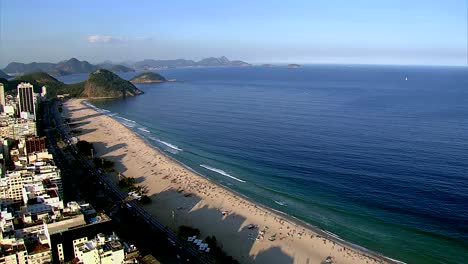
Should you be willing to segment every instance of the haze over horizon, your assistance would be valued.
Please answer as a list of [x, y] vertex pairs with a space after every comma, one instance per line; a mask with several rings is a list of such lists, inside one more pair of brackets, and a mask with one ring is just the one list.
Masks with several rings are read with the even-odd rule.
[[321, 1], [295, 1], [291, 3], [280, 1], [257, 1], [252, 3], [245, 0], [227, 3], [212, 1], [197, 2], [187, 1], [156, 2], [140, 1], [134, 3], [105, 1], [96, 2], [86, 1], [72, 2], [50, 1], [0, 1], [0, 68], [11, 62], [57, 62], [74, 57], [94, 63], [110, 60], [116, 62], [150, 59], [176, 59], [180, 58], [196, 60], [212, 56], [243, 60], [250, 63], [305, 63], [456, 65], [467, 65], [467, 11], [466, 1], [458, 0], [448, 2], [437, 0], [421, 1], [385, 0], [381, 1], [357, 0], [351, 2], [343, 0]]

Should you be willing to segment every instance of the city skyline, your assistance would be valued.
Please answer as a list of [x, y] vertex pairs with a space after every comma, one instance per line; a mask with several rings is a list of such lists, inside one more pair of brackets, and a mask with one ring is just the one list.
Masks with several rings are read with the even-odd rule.
[[160, 2], [140, 1], [136, 4], [105, 1], [97, 3], [86, 1], [71, 3], [55, 1], [36, 2], [32, 1], [0, 1], [0, 68], [11, 62], [57, 62], [74, 57], [94, 63], [110, 60], [114, 62], [135, 61], [146, 59], [176, 59], [180, 58], [198, 60], [207, 57], [226, 56], [231, 59], [238, 59], [253, 63], [312, 63], [452, 65], [466, 65], [467, 55], [467, 11], [466, 1], [451, 1], [449, 6], [445, 1], [382, 1], [376, 2], [361, 0], [350, 3], [342, 0], [312, 2], [300, 1], [291, 3], [258, 1], [254, 3], [239, 1], [232, 3], [222, 3], [211, 1], [196, 3], [188, 1]]

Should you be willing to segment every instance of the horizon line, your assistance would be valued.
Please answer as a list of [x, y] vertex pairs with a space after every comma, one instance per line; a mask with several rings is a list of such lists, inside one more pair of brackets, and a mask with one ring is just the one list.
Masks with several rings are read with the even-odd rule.
[[[462, 62], [455, 64], [431, 64], [409, 63], [392, 63], [384, 62], [380, 63], [354, 62], [337, 62], [315, 61], [253, 61], [251, 62], [240, 59], [234, 59], [236, 60], [240, 60], [250, 64], [253, 66], [260, 66], [263, 64], [269, 64], [286, 65], [290, 64], [311, 65], [328, 65], [367, 66], [409, 66], [432, 67], [468, 67], [468, 64]], [[116, 65], [125, 63], [127, 61], [131, 63], [135, 63], [139, 61], [150, 60], [177, 60], [181, 59], [186, 60], [198, 61], [200, 60], [182, 58], [170, 59], [162, 59], [148, 58], [136, 60], [121, 60], [117, 62], [109, 59], [102, 60], [101, 62], [92, 62], [86, 59], [79, 59], [75, 56], [67, 59], [58, 60], [57, 62], [45, 61], [37, 61], [25, 62], [11, 61], [5, 64], [0, 63], [2, 70], [12, 63], [21, 63], [25, 64], [36, 63], [57, 63], [69, 60], [74, 58], [80, 61], [86, 61], [94, 65], [105, 63], [108, 61], [111, 63]], [[227, 57], [227, 56], [211, 56], [205, 58], [216, 58]], [[174, 68], [180, 68], [179, 66]], [[247, 66], [241, 66], [244, 67], [249, 67]]]

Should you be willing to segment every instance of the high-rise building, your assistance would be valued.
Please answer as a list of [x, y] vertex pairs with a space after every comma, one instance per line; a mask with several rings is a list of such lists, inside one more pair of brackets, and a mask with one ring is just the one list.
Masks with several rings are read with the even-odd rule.
[[33, 87], [34, 86], [29, 83], [20, 83], [17, 87], [18, 95], [18, 99], [20, 116], [25, 117], [23, 113], [27, 113], [27, 118], [30, 118], [35, 119], [35, 101]]
[[45, 141], [45, 137], [29, 136], [27, 136], [25, 140], [26, 144], [26, 153], [29, 154], [35, 152], [40, 152], [46, 149]]
[[0, 84], [0, 111], [4, 112], [4, 108], [6, 104], [5, 97], [4, 85], [1, 82]]

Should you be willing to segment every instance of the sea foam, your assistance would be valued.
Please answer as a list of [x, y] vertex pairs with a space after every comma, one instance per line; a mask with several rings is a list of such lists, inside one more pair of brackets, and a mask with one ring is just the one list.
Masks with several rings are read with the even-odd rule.
[[182, 151], [182, 149], [181, 149], [177, 146], [161, 140], [157, 139], [156, 140], [156, 141], [168, 147], [178, 151]]
[[140, 127], [136, 129], [138, 129], [138, 130], [148, 133], [150, 133], [150, 131], [145, 128]]
[[231, 178], [240, 182], [245, 183], [245, 181], [235, 177], [229, 174], [222, 170], [215, 168], [211, 167], [207, 165], [201, 164], [203, 165], [199, 165], [204, 168], [218, 173], [224, 176]]

